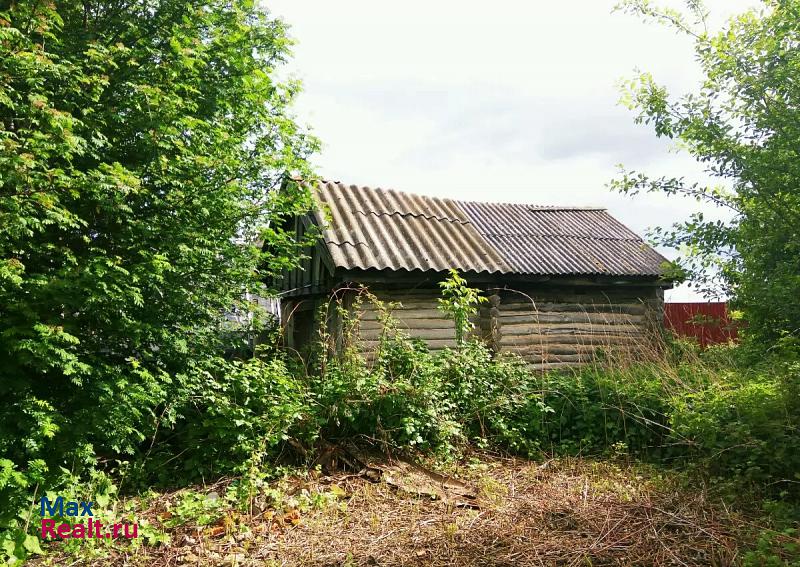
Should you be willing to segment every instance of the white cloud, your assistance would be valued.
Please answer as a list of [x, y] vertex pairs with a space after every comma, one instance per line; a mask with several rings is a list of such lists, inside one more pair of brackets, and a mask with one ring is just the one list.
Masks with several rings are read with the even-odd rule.
[[[298, 41], [287, 71], [304, 82], [304, 91], [298, 99], [297, 112], [323, 142], [323, 151], [314, 159], [319, 173], [326, 178], [466, 199], [602, 205], [642, 235], [648, 226], [667, 225], [684, 218], [698, 206], [696, 202], [651, 195], [632, 200], [609, 192], [604, 185], [615, 175], [617, 163], [654, 174], [707, 179], [690, 156], [671, 154], [667, 142], [656, 139], [647, 127], [633, 125], [633, 116], [618, 104], [618, 82], [639, 68], [649, 71], [676, 94], [694, 89], [701, 78], [689, 39], [672, 31], [619, 13], [611, 15], [614, 0], [575, 0], [553, 3], [507, 0], [490, 3], [467, 0], [407, 1], [398, 4], [365, 0], [271, 0], [268, 9], [291, 25], [291, 35]], [[755, 0], [709, 0], [713, 24], [756, 4]], [[694, 297], [684, 288], [670, 294], [674, 300]]]

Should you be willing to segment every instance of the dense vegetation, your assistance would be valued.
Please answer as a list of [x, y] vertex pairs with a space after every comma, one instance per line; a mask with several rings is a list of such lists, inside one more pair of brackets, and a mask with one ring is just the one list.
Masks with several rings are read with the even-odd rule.
[[[325, 447], [354, 444], [390, 454], [422, 454], [447, 462], [478, 448], [536, 458], [551, 455], [601, 456], [659, 463], [711, 487], [714, 497], [751, 508], [763, 497], [777, 513], [776, 525], [793, 535], [791, 503], [797, 501], [799, 399], [796, 379], [800, 370], [797, 357], [773, 358], [759, 366], [745, 361], [736, 346], [724, 345], [700, 352], [696, 346], [668, 339], [643, 346], [644, 354], [636, 360], [612, 358], [569, 371], [532, 373], [516, 355], [496, 356], [481, 342], [463, 338], [458, 347], [434, 353], [396, 328], [391, 316], [392, 306], [378, 303], [387, 330], [370, 360], [358, 348], [359, 320], [339, 306], [346, 331], [343, 341], [321, 334], [313, 367], [268, 345], [265, 354], [246, 360], [219, 361], [197, 373], [179, 419], [163, 437], [156, 434], [144, 453], [110, 475], [94, 472], [85, 480], [65, 471], [57, 487], [61, 493], [107, 497], [121, 482], [129, 493], [152, 485], [165, 487], [234, 475], [241, 479], [231, 494], [238, 506], [247, 507], [264, 482], [280, 472], [278, 465], [311, 466]], [[479, 297], [456, 277], [448, 281], [444, 310], [467, 321]], [[7, 468], [4, 474], [5, 495], [16, 499], [20, 524], [26, 516], [31, 470], [19, 476]], [[786, 553], [774, 548], [778, 531], [767, 530], [754, 566], [764, 557], [782, 558]], [[209, 513], [201, 497], [186, 513]], [[358, 301], [378, 301], [365, 290]]]
[[[260, 291], [263, 278], [295, 258], [297, 243], [277, 229], [280, 219], [307, 208], [308, 196], [294, 185], [274, 192], [286, 171], [304, 171], [304, 157], [314, 146], [286, 112], [297, 86], [276, 82], [273, 71], [288, 53], [284, 28], [247, 1], [65, 2], [1, 2], [0, 12], [0, 366], [0, 523], [13, 526], [21, 502], [8, 496], [15, 486], [34, 492], [59, 486], [64, 478], [84, 475], [102, 461], [107, 469], [143, 456], [158, 433], [187, 418], [196, 389], [237, 334], [226, 331], [221, 312], [233, 310], [247, 293]], [[257, 239], [270, 241], [272, 254], [262, 259]], [[5, 554], [15, 546], [4, 541]]]
[[[231, 2], [159, 0], [142, 4], [111, 1], [0, 4], [0, 432], [0, 558], [22, 558], [41, 551], [31, 523], [32, 503], [43, 494], [65, 494], [106, 503], [115, 494], [237, 476], [236, 490], [249, 495], [284, 464], [310, 466], [325, 444], [354, 443], [393, 453], [422, 453], [447, 462], [477, 448], [534, 457], [561, 454], [635, 458], [686, 471], [724, 497], [743, 492], [762, 498], [789, 523], [800, 484], [800, 264], [796, 224], [798, 216], [798, 49], [800, 4], [795, 0], [770, 3], [764, 16], [744, 15], [718, 36], [693, 30], [676, 12], [660, 12], [644, 2], [629, 2], [628, 9], [673, 22], [696, 37], [699, 57], [708, 78], [701, 93], [676, 103], [646, 75], [636, 82], [630, 101], [659, 134], [677, 138], [715, 175], [732, 181], [726, 192], [630, 172], [615, 184], [624, 191], [654, 190], [695, 195], [734, 210], [728, 223], [707, 223], [699, 216], [663, 234], [664, 242], [692, 251], [678, 266], [700, 284], [715, 276], [740, 306], [748, 323], [742, 347], [722, 346], [703, 351], [666, 337], [644, 346], [636, 360], [608, 356], [571, 372], [532, 373], [514, 356], [498, 356], [469, 337], [471, 313], [482, 297], [455, 273], [443, 283], [442, 310], [456, 322], [458, 348], [433, 353], [395, 328], [390, 305], [381, 305], [386, 331], [373, 360], [357, 350], [358, 321], [344, 311], [345, 341], [333, 341], [322, 332], [311, 365], [303, 364], [270, 339], [254, 357], [248, 341], [262, 321], [243, 297], [263, 291], [263, 280], [296, 261], [301, 244], [280, 230], [282, 220], [309, 208], [309, 196], [297, 185], [282, 182], [286, 171], [305, 171], [304, 158], [314, 145], [287, 113], [296, 85], [276, 82], [275, 69], [288, 53], [284, 28], [245, 0]], [[781, 561], [768, 534], [755, 561]], [[690, 5], [702, 25], [702, 6]], [[243, 313], [235, 322], [222, 314]]]

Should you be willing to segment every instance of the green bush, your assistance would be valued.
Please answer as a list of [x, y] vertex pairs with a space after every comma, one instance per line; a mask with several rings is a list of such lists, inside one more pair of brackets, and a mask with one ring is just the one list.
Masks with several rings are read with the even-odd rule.
[[[388, 448], [432, 450], [441, 454], [452, 453], [469, 441], [484, 447], [507, 447], [530, 453], [538, 447], [538, 441], [526, 438], [518, 428], [516, 421], [519, 408], [538, 398], [536, 376], [527, 371], [519, 357], [498, 357], [483, 343], [461, 337], [456, 348], [431, 353], [421, 341], [411, 339], [399, 329], [391, 316], [391, 307], [365, 292], [363, 297], [374, 303], [381, 315], [384, 331], [370, 362], [359, 349], [359, 322], [353, 316], [363, 298], [359, 297], [353, 310], [337, 308], [343, 336], [336, 341], [323, 332], [318, 369], [309, 379], [313, 398], [319, 436], [335, 439], [353, 437], [376, 441]], [[451, 274], [441, 302], [442, 310], [462, 326], [462, 336], [469, 331], [469, 320], [480, 300], [475, 290], [463, 291], [466, 281]], [[340, 347], [330, 348], [336, 342]]]
[[[172, 434], [172, 441], [164, 445], [170, 455], [186, 450], [179, 462], [181, 469], [178, 477], [184, 481], [218, 477], [224, 474], [241, 474], [255, 463], [260, 465], [264, 459], [274, 456], [276, 448], [289, 439], [289, 434], [308, 413], [306, 385], [291, 374], [282, 359], [263, 360], [256, 358], [250, 360], [227, 362], [220, 360], [213, 367], [195, 372], [191, 379], [190, 394], [177, 411], [180, 416]], [[150, 466], [158, 467], [154, 461]]]
[[800, 450], [800, 400], [795, 386], [790, 385], [798, 379], [789, 368], [783, 367], [777, 372], [745, 372], [742, 377], [734, 372], [698, 391], [682, 393], [673, 397], [670, 414], [671, 438], [685, 449], [684, 454], [688, 462], [701, 463], [711, 474], [721, 477], [733, 477], [759, 484], [777, 483], [781, 490], [790, 489], [800, 480]]
[[380, 443], [385, 447], [447, 450], [461, 434], [460, 428], [453, 418], [452, 407], [432, 368], [432, 356], [422, 344], [399, 335], [385, 341], [374, 364], [369, 365], [364, 357], [354, 352], [327, 361], [324, 372], [310, 378], [318, 435], [327, 439], [359, 438]]
[[[529, 403], [519, 414], [525, 417], [524, 436], [530, 439], [538, 439], [544, 449], [559, 453], [578, 454], [600, 454], [623, 447], [640, 455], [659, 447], [666, 432], [666, 403], [663, 380], [658, 374], [657, 369], [648, 365], [622, 371], [614, 371], [591, 367], [570, 372], [553, 372], [540, 377], [541, 402]], [[542, 404], [547, 411], [541, 411]]]
[[544, 414], [553, 411], [542, 402], [538, 378], [527, 370], [523, 361], [517, 356], [497, 356], [481, 342], [472, 341], [466, 343], [459, 349], [445, 349], [433, 357], [432, 371], [436, 376], [444, 396], [453, 409], [455, 418], [468, 440], [482, 447], [504, 448], [526, 454], [538, 453], [540, 438], [527, 435], [522, 418], [529, 406]]

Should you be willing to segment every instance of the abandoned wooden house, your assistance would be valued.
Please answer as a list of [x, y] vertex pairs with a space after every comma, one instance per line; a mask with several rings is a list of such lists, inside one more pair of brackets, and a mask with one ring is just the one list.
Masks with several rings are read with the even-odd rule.
[[[284, 274], [280, 281], [282, 318], [288, 346], [302, 351], [313, 340], [320, 323], [320, 305], [328, 305], [334, 295], [345, 302], [363, 285], [380, 300], [400, 303], [392, 313], [400, 327], [435, 350], [454, 345], [454, 325], [438, 307], [439, 284], [453, 267], [489, 298], [476, 321], [476, 332], [496, 350], [517, 352], [531, 364], [544, 369], [588, 361], [601, 349], [635, 347], [661, 326], [664, 289], [671, 285], [661, 277], [663, 257], [602, 208], [563, 207], [450, 200], [396, 191], [344, 185], [337, 182], [318, 182], [313, 188], [319, 209], [295, 221], [298, 236], [315, 226], [322, 236], [299, 267]], [[381, 330], [377, 308], [368, 301], [359, 302], [360, 343], [367, 353], [374, 347]]]

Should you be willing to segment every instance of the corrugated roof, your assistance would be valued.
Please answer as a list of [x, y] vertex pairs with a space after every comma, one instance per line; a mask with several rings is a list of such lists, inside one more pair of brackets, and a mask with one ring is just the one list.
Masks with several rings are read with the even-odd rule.
[[519, 204], [469, 202], [425, 196], [397, 191], [345, 185], [337, 182], [318, 182], [315, 193], [325, 212], [318, 213], [323, 235], [335, 266], [347, 269], [373, 269], [440, 271], [454, 268], [464, 272], [476, 272], [554, 275], [659, 276], [664, 258], [602, 208], [547, 207]]
[[665, 258], [645, 243], [633, 232], [603, 209], [556, 208], [538, 207], [521, 204], [504, 204], [473, 202], [459, 202], [479, 232], [511, 265], [513, 272], [542, 275], [567, 274], [635, 275], [658, 276]]
[[417, 195], [395, 191], [343, 185], [339, 183], [323, 182], [316, 187], [316, 195], [331, 217], [327, 221], [322, 217], [323, 235], [335, 266], [345, 268], [439, 271], [455, 268], [463, 271], [508, 273], [512, 270], [493, 247], [479, 234], [462, 209], [455, 201]]

